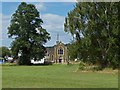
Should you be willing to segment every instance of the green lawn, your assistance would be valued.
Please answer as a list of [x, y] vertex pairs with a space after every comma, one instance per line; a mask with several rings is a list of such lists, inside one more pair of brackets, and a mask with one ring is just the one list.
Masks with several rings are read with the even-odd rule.
[[90, 72], [80, 72], [82, 71], [75, 72], [78, 66], [77, 65], [73, 65], [69, 66], [65, 65], [55, 64], [56, 65], [44, 66], [3, 66], [2, 69], [2, 80], [3, 80], [2, 84], [3, 88], [118, 88], [118, 74], [116, 73], [108, 73]]

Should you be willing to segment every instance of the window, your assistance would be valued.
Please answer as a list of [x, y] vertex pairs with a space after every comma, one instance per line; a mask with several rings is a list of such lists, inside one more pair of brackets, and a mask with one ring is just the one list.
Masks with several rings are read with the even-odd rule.
[[59, 48], [61, 49], [58, 49], [58, 54], [63, 54], [63, 49]]

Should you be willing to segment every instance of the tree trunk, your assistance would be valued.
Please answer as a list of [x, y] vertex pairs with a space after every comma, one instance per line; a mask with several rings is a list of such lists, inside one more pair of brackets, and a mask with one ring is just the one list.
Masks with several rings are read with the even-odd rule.
[[19, 58], [18, 65], [31, 65], [30, 56], [30, 52], [27, 48], [23, 48], [22, 56]]

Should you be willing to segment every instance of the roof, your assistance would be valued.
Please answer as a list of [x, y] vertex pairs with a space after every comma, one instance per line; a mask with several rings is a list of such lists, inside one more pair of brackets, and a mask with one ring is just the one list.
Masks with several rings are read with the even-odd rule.
[[46, 47], [47, 52], [49, 53], [53, 53], [54, 51], [54, 47]]

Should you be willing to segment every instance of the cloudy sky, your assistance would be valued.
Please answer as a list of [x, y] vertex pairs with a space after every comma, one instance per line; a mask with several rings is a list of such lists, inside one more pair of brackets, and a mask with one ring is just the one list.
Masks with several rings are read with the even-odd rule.
[[[51, 46], [55, 45], [55, 44], [57, 37], [57, 33], [59, 33], [59, 40], [63, 42], [64, 43], [69, 43], [72, 39], [72, 38], [69, 34], [64, 32], [64, 25], [63, 27], [65, 17], [66, 17], [68, 12], [74, 8], [75, 2], [30, 2], [28, 3], [34, 4], [39, 11], [40, 13], [40, 17], [42, 18], [43, 22], [44, 22], [42, 26], [49, 32], [51, 36], [51, 40], [46, 43], [45, 46]], [[0, 42], [2, 42], [2, 44], [0, 44], [0, 45], [10, 47], [10, 45], [12, 41], [12, 39], [9, 39], [7, 33], [7, 27], [9, 26], [10, 22], [11, 15], [14, 13], [20, 3], [21, 2], [2, 2], [2, 10], [0, 14], [0, 18], [2, 15], [2, 25], [0, 27], [2, 27], [2, 33], [0, 33]], [[1, 4], [0, 6], [1, 8]]]

